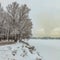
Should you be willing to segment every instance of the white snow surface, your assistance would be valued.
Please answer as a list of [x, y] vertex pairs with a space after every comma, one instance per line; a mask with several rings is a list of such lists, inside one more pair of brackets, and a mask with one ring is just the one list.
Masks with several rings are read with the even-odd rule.
[[[28, 45], [21, 43], [17, 42], [17, 43], [9, 45], [0, 46], [0, 60], [41, 60], [41, 58], [38, 52], [35, 50], [31, 51], [33, 52], [32, 54], [26, 46]], [[31, 46], [31, 45], [30, 44], [30, 46]]]

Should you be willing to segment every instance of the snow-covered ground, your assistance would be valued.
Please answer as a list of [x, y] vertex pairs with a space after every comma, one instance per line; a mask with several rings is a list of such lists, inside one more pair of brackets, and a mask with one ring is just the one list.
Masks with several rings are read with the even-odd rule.
[[[34, 40], [36, 39], [32, 39], [27, 42], [31, 45], [29, 46], [35, 46], [35, 50], [34, 48], [31, 53], [30, 50], [26, 47], [30, 47], [25, 44], [19, 43], [18, 42], [15, 44], [10, 45], [0, 46], [0, 60], [40, 60], [38, 59], [47, 60], [60, 60], [60, 40], [42, 40], [38, 39]], [[40, 54], [40, 55], [39, 56], [39, 54]]]
[[41, 60], [40, 54], [37, 52], [34, 46], [28, 45], [21, 42], [19, 43], [18, 41], [17, 43], [10, 45], [0, 46], [0, 60]]

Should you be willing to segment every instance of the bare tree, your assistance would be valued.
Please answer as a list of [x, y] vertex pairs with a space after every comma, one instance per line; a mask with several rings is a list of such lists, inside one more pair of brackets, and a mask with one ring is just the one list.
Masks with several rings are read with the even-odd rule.
[[29, 38], [32, 34], [31, 33], [32, 23], [30, 18], [29, 17], [29, 13], [30, 9], [28, 8], [26, 4], [22, 5], [21, 7], [19, 7], [18, 11], [19, 9], [18, 14], [19, 12], [19, 22], [18, 20], [19, 25], [19, 29], [20, 37], [19, 35], [20, 39], [20, 40], [24, 38]]
[[4, 15], [4, 11], [2, 5], [1, 7], [1, 2], [0, 5], [0, 41], [3, 37], [4, 38], [5, 29], [3, 28], [4, 18], [3, 20]]
[[[11, 23], [10, 22], [11, 26], [10, 24], [12, 32], [10, 32], [14, 34], [12, 35], [16, 35], [16, 32], [15, 31], [17, 26], [16, 19], [17, 21], [16, 16], [17, 16], [16, 12], [17, 14], [18, 3], [14, 2], [13, 3], [8, 5], [7, 8], [8, 14], [10, 15]], [[16, 36], [15, 37], [16, 39]]]

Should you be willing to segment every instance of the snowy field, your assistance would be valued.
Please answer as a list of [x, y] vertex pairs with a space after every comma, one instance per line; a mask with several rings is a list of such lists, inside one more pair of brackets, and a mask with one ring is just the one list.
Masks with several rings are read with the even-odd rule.
[[[36, 39], [32, 39], [27, 42], [32, 46], [35, 46], [36, 50], [33, 51], [33, 54], [31, 54], [27, 48], [24, 47], [27, 46], [21, 43], [18, 43], [18, 42], [15, 44], [10, 45], [0, 46], [0, 60], [38, 60], [38, 58], [42, 58], [42, 60], [60, 60], [60, 40], [42, 40], [38, 39], [34, 40]], [[36, 52], [40, 53], [40, 56], [36, 54], [38, 53]], [[24, 50], [24, 54], [23, 52]], [[25, 48], [22, 48], [23, 47]], [[24, 56], [25, 55], [27, 56]]]

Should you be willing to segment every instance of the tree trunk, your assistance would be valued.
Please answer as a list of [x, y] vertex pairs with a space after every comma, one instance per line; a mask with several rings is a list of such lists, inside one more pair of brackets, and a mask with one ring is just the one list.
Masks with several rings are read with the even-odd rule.
[[20, 36], [19, 42], [23, 40], [21, 38]]
[[9, 30], [8, 28], [7, 35], [7, 39], [9, 42]]

